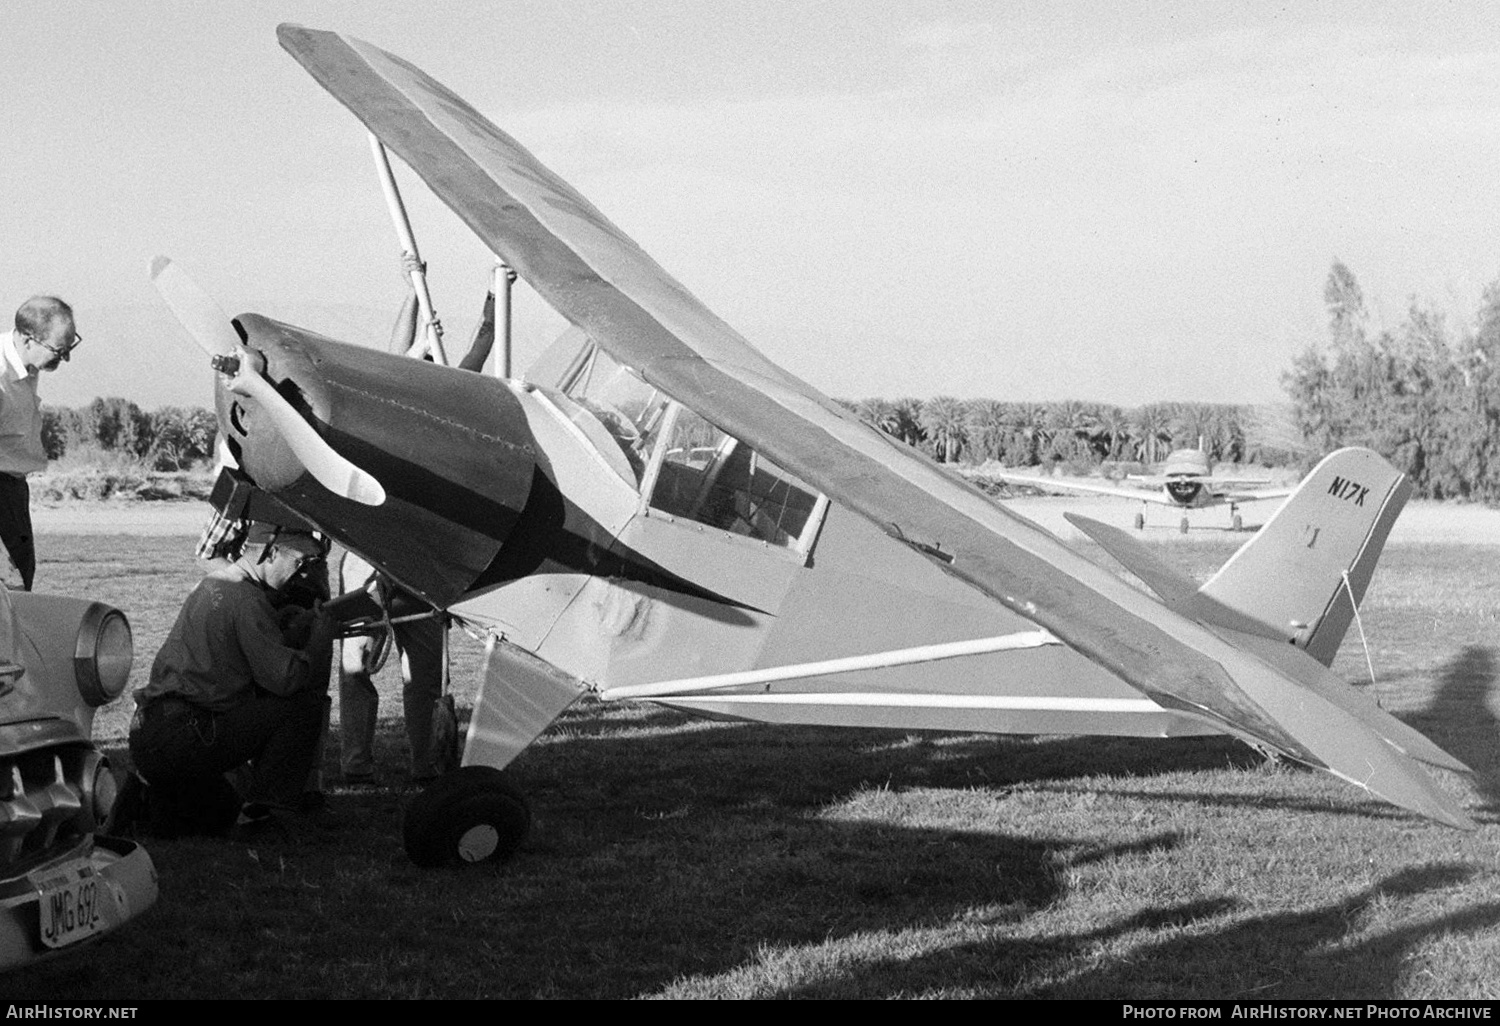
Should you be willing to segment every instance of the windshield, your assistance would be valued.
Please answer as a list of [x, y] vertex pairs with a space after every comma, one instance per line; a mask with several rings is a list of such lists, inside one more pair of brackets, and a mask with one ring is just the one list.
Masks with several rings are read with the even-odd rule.
[[667, 397], [646, 383], [599, 348], [593, 347], [562, 391], [602, 424], [628, 462], [638, 485], [668, 402]]

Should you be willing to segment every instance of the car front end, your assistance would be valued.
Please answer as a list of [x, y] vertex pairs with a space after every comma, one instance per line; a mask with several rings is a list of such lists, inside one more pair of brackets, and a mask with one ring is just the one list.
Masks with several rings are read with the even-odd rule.
[[29, 964], [104, 937], [150, 907], [157, 898], [156, 872], [148, 853], [134, 841], [107, 835], [119, 790], [107, 758], [92, 744], [93, 713], [123, 693], [133, 655], [129, 623], [121, 612], [103, 603], [57, 596], [11, 593], [0, 587], [0, 971]]

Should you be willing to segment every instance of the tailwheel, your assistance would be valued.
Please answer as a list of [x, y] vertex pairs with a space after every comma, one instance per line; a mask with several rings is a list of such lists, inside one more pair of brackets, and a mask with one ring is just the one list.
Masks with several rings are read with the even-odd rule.
[[511, 857], [529, 833], [532, 817], [526, 800], [500, 770], [484, 766], [464, 766], [439, 778], [435, 783], [415, 796], [408, 805], [402, 831], [407, 856], [418, 866], [426, 868], [481, 862], [502, 862]]

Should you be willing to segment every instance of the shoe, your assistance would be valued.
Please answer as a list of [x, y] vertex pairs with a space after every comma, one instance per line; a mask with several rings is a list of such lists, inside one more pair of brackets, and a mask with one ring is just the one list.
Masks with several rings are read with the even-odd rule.
[[265, 806], [252, 804], [246, 806], [229, 833], [230, 840], [240, 843], [289, 842], [291, 838], [290, 831], [278, 815]]

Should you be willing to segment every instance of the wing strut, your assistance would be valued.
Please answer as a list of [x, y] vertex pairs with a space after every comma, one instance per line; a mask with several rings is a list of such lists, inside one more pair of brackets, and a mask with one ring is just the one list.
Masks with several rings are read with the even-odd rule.
[[[399, 191], [385, 147], [372, 132], [369, 141], [389, 210], [402, 248], [420, 263], [420, 258], [411, 224]], [[440, 365], [449, 365], [441, 340], [441, 329], [435, 315], [424, 269], [417, 267], [410, 272], [412, 285], [417, 297], [421, 319], [426, 327], [424, 346]]]
[[1060, 640], [1044, 629], [973, 640], [935, 644], [799, 664], [791, 664], [716, 675], [618, 687], [604, 690], [599, 695], [600, 699], [609, 700], [650, 698], [746, 685], [762, 684], [913, 664], [1002, 651], [1061, 644]]

